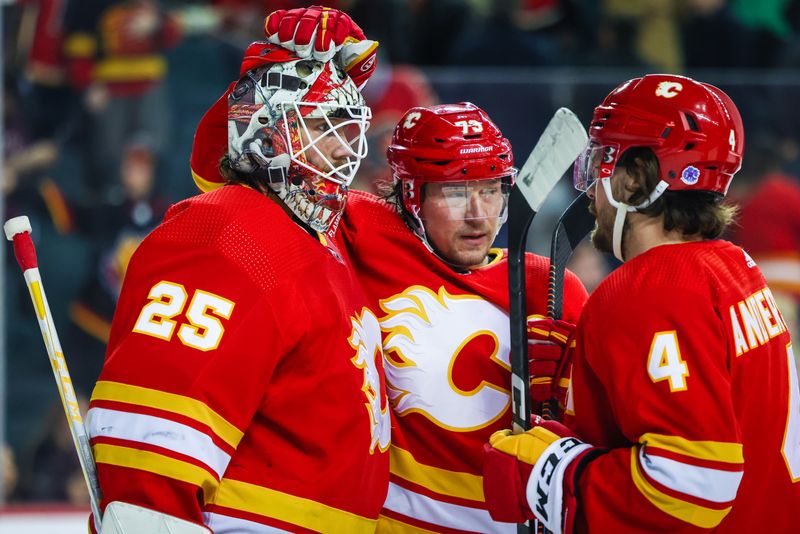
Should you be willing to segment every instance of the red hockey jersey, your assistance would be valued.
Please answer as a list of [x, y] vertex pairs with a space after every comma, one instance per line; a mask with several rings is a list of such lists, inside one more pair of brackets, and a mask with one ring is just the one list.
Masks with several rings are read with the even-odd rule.
[[[485, 267], [461, 275], [431, 253], [409, 229], [392, 207], [370, 194], [352, 191], [339, 231], [370, 300], [381, 307], [380, 323], [383, 330], [387, 389], [393, 409], [390, 488], [378, 529], [383, 532], [517, 532], [514, 524], [493, 522], [486, 509], [482, 486], [482, 449], [492, 432], [511, 426], [507, 260], [503, 250], [493, 249], [494, 259]], [[540, 256], [527, 255], [528, 314], [545, 316], [549, 262]], [[573, 273], [567, 273], [565, 284], [565, 319], [575, 322], [586, 298], [585, 290]]]
[[588, 463], [579, 478], [577, 532], [688, 532], [716, 528], [715, 532], [795, 532], [800, 508], [800, 396], [788, 329], [756, 264], [743, 250], [723, 240], [658, 246], [629, 261], [610, 275], [594, 292], [585, 306], [577, 332], [571, 396], [568, 402], [574, 410], [574, 421], [567, 421], [585, 442], [611, 450]]
[[145, 239], [131, 260], [113, 323], [105, 365], [92, 397], [87, 421], [105, 503], [117, 500], [138, 504], [208, 525], [215, 533], [280, 531], [374, 532], [388, 482], [389, 410], [382, 381], [381, 330], [346, 260], [294, 224], [277, 203], [243, 186], [229, 186], [173, 205], [162, 224]]

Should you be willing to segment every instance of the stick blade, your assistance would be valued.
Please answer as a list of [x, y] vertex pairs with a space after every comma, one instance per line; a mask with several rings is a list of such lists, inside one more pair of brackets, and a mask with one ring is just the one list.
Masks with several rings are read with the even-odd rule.
[[587, 144], [588, 138], [586, 131], [578, 118], [571, 110], [562, 107], [558, 109], [541, 135], [539, 140], [525, 163], [521, 169], [516, 183], [531, 208], [534, 212], [538, 211], [547, 196], [557, 182], [569, 168]]

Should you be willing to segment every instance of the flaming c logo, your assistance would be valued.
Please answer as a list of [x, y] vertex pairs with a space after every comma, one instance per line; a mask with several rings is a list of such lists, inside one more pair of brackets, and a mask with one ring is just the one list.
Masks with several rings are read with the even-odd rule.
[[407, 129], [414, 127], [419, 119], [421, 118], [421, 113], [415, 111], [408, 114], [402, 126]]
[[356, 352], [351, 362], [363, 372], [363, 381], [362, 390], [366, 398], [365, 406], [369, 416], [371, 436], [370, 454], [374, 453], [376, 448], [385, 452], [389, 447], [391, 431], [391, 424], [388, 405], [381, 389], [380, 377], [378, 365], [382, 356], [381, 343], [381, 330], [378, 319], [369, 309], [363, 308], [362, 313], [350, 318], [353, 328], [349, 342], [351, 346]]
[[451, 295], [442, 286], [437, 293], [423, 286], [412, 286], [401, 293], [381, 301], [381, 308], [387, 315], [380, 319], [381, 327], [388, 335], [384, 341], [384, 363], [388, 395], [397, 415], [401, 417], [413, 412], [421, 414], [437, 426], [459, 432], [471, 431], [485, 427], [500, 418], [511, 404], [508, 390], [478, 379], [468, 392], [454, 383], [453, 371], [462, 349], [476, 337], [486, 336], [493, 341], [494, 351], [485, 356], [509, 371], [508, 315], [499, 308], [479, 297], [471, 295]]
[[665, 98], [672, 98], [678, 95], [683, 88], [681, 83], [675, 82], [669, 82], [665, 81], [658, 84], [655, 92], [656, 96], [659, 96]]

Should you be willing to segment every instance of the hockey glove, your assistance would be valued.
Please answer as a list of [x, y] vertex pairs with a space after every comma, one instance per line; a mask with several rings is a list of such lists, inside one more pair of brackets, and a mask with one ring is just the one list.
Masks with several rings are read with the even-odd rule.
[[376, 53], [378, 42], [367, 40], [361, 28], [348, 15], [338, 10], [319, 6], [287, 10], [277, 10], [266, 17], [264, 26], [267, 39], [273, 44], [277, 44], [294, 52], [301, 58], [311, 58], [318, 61], [325, 62], [333, 58], [336, 63], [345, 70], [358, 87], [362, 88], [374, 71], [376, 64]]
[[558, 413], [547, 413], [555, 420], [565, 404], [570, 378], [573, 354], [575, 345], [574, 336], [575, 325], [561, 320], [530, 318], [527, 322], [529, 366], [531, 381], [530, 391], [534, 411], [541, 413], [545, 410], [558, 411]]
[[492, 518], [498, 521], [521, 523], [535, 517], [549, 530], [554, 533], [571, 532], [577, 506], [575, 495], [575, 472], [580, 463], [595, 448], [578, 440], [572, 431], [556, 421], [546, 421], [535, 415], [532, 429], [521, 434], [513, 435], [510, 430], [497, 431], [491, 436], [489, 444], [484, 445], [483, 487], [488, 510]]

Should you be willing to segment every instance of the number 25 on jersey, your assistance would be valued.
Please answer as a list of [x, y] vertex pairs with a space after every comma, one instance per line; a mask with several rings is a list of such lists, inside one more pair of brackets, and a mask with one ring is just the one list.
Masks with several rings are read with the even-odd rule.
[[148, 295], [149, 302], [145, 304], [134, 326], [133, 331], [168, 341], [172, 338], [179, 321], [172, 320], [186, 309], [185, 316], [186, 322], [178, 328], [177, 336], [184, 345], [203, 351], [215, 350], [218, 346], [225, 331], [220, 318], [229, 319], [234, 307], [234, 302], [217, 295], [199, 289], [195, 291], [187, 307], [188, 294], [183, 285], [163, 280], [152, 287]]

